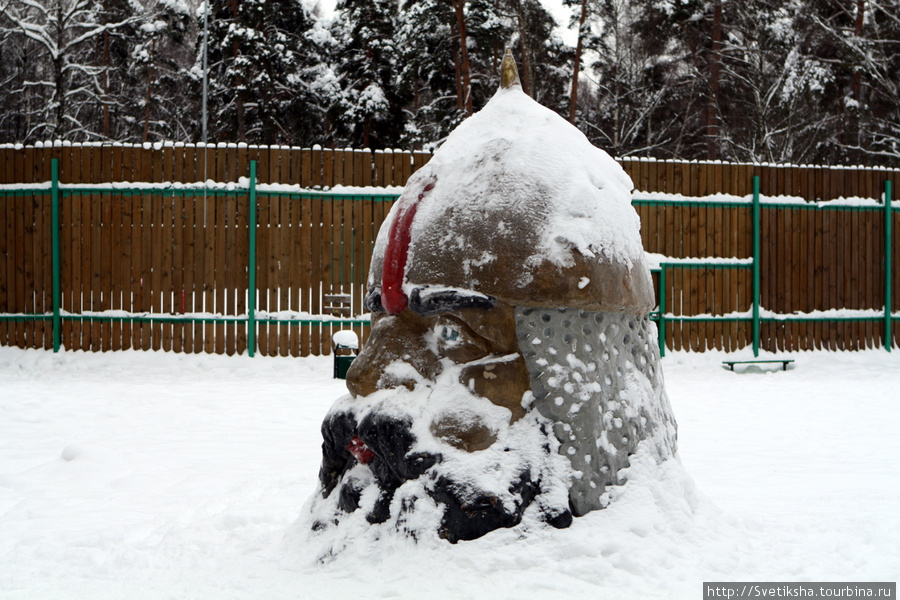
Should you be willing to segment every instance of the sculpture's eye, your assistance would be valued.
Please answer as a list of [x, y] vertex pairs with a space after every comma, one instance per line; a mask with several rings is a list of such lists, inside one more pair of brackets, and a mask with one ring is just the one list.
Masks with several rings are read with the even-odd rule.
[[457, 328], [450, 326], [444, 326], [441, 328], [441, 332], [440, 336], [442, 341], [449, 342], [457, 341], [459, 338], [459, 331]]
[[461, 364], [482, 358], [490, 354], [487, 341], [477, 335], [467, 326], [456, 318], [449, 316], [440, 316], [435, 324], [433, 329], [437, 344], [439, 354]]

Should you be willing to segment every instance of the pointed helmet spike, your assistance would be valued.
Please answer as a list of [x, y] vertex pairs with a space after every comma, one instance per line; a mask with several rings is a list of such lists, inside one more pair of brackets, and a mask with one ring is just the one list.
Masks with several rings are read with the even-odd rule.
[[515, 61], [512, 54], [511, 50], [507, 48], [504, 55], [500, 70], [501, 76], [500, 86], [504, 89], [514, 86], [521, 86], [520, 80]]

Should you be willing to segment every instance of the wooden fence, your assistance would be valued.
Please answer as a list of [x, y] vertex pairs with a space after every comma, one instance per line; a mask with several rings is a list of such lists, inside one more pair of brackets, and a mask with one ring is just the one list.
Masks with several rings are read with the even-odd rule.
[[[329, 354], [331, 332], [351, 326], [366, 337], [361, 301], [373, 240], [397, 192], [370, 187], [399, 186], [429, 158], [425, 153], [221, 146], [50, 146], [0, 150], [0, 230], [0, 344], [52, 348], [53, 272], [51, 188], [22, 185], [51, 181], [51, 159], [59, 162], [59, 293], [62, 345], [68, 349], [114, 350], [126, 347], [194, 352], [240, 353], [247, 352], [251, 199], [247, 186], [95, 186], [81, 184], [235, 181], [249, 174], [250, 161], [258, 161], [259, 190], [256, 199], [256, 350], [265, 355]], [[796, 202], [784, 204], [763, 198], [760, 223], [760, 342], [763, 349], [786, 350], [813, 348], [853, 349], [883, 345], [885, 329], [876, 315], [885, 305], [885, 212], [872, 201], [848, 206], [799, 202], [848, 197], [882, 199], [885, 181], [900, 181], [898, 170], [627, 160], [621, 162], [634, 181], [645, 249], [672, 258], [753, 256], [751, 195], [753, 178], [758, 175], [764, 197], [795, 196]], [[674, 349], [743, 348], [751, 341], [752, 273], [747, 269], [675, 267], [665, 279], [667, 346]], [[323, 299], [328, 294], [350, 295], [351, 319], [334, 321]], [[327, 193], [299, 189], [339, 185], [371, 188]], [[678, 319], [695, 315], [731, 315], [731, 320]], [[893, 299], [900, 297], [900, 277], [890, 283]], [[891, 250], [892, 265], [900, 263], [897, 244]], [[835, 309], [856, 310], [851, 315], [822, 312]], [[805, 320], [784, 320], [799, 311]], [[265, 183], [297, 185], [287, 189]]]
[[[429, 161], [430, 153], [383, 150], [336, 150], [316, 148], [266, 147], [226, 144], [212, 146], [173, 144], [138, 145], [118, 144], [48, 144], [41, 146], [0, 145], [0, 184], [48, 182], [51, 175], [51, 159], [58, 158], [60, 182], [64, 184], [126, 182], [235, 182], [248, 175], [250, 160], [257, 161], [259, 183], [295, 184], [305, 188], [343, 186], [404, 186], [410, 174]], [[660, 192], [695, 197], [719, 193], [743, 196], [751, 194], [753, 176], [760, 176], [763, 194], [769, 196], [795, 196], [810, 201], [850, 197], [878, 198], [885, 180], [897, 180], [900, 169], [848, 167], [742, 164], [715, 162], [660, 161], [644, 159], [621, 159], [620, 163], [632, 178], [636, 189], [645, 192]]]
[[[886, 285], [890, 285], [893, 310], [899, 309], [900, 277], [885, 278], [885, 209], [872, 202], [840, 205], [773, 202], [763, 196], [760, 206], [759, 303], [761, 310], [759, 342], [763, 350], [858, 349], [884, 346]], [[665, 281], [666, 313], [673, 318], [666, 324], [666, 341], [669, 348], [699, 351], [716, 348], [732, 351], [752, 344], [753, 264], [707, 264], [697, 269], [691, 261], [672, 260]], [[703, 200], [635, 200], [634, 204], [641, 218], [644, 248], [674, 258], [748, 258], [753, 256], [752, 203], [746, 202]], [[896, 274], [900, 253], [899, 244], [892, 244], [890, 261]], [[900, 227], [900, 211], [891, 210], [893, 231]], [[896, 326], [892, 332], [893, 345], [900, 343]], [[654, 279], [659, 291], [659, 274]], [[728, 319], [715, 319], [726, 314]]]

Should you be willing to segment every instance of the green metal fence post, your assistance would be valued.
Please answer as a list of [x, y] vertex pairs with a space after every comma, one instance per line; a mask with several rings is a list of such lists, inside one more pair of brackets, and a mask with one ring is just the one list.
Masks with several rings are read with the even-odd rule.
[[250, 358], [255, 356], [255, 332], [256, 280], [256, 228], [257, 224], [256, 183], [256, 160], [250, 162], [249, 195], [249, 209], [250, 213], [249, 228], [249, 250], [248, 321], [248, 348]]
[[51, 191], [51, 207], [52, 271], [53, 317], [52, 327], [53, 333], [53, 351], [58, 352], [60, 348], [60, 300], [61, 296], [60, 283], [60, 252], [59, 229], [59, 188], [58, 159], [54, 158], [51, 163], [52, 176]]
[[892, 266], [891, 262], [892, 256], [892, 232], [891, 181], [887, 179], [885, 186], [884, 212], [885, 216], [885, 278], [884, 339], [884, 343], [885, 349], [890, 353], [893, 341], [891, 328], [892, 312], [892, 300], [891, 296], [892, 276]]
[[753, 183], [753, 200], [752, 209], [753, 231], [753, 278], [752, 293], [753, 297], [752, 302], [752, 326], [753, 352], [755, 358], [759, 356], [760, 295], [760, 180], [759, 176], [754, 176]]
[[666, 281], [665, 272], [666, 266], [663, 264], [660, 271], [659, 282], [660, 291], [659, 292], [659, 317], [658, 322], [659, 332], [658, 336], [660, 356], [664, 358], [666, 345], [665, 342], [665, 314], [666, 308], [665, 304], [666, 288]]

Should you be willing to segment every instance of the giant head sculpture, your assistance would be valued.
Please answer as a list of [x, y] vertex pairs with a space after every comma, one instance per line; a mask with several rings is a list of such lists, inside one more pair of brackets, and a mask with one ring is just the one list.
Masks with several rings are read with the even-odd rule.
[[675, 425], [664, 389], [654, 326], [647, 316], [654, 303], [652, 284], [640, 241], [638, 217], [630, 204], [631, 181], [618, 164], [559, 116], [531, 100], [521, 89], [511, 56], [506, 54], [501, 87], [485, 108], [462, 123], [421, 170], [411, 177], [378, 235], [371, 263], [365, 304], [372, 314], [372, 334], [347, 374], [348, 395], [338, 399], [324, 420], [320, 487], [311, 504], [314, 530], [341, 526], [346, 520], [380, 523], [414, 535], [428, 528], [450, 541], [472, 539], [497, 528], [513, 526], [528, 517], [564, 528], [574, 517], [608, 505], [613, 487], [625, 484], [624, 470], [636, 454], [647, 454], [659, 463], [675, 453]]

